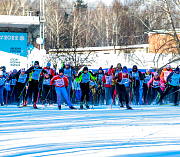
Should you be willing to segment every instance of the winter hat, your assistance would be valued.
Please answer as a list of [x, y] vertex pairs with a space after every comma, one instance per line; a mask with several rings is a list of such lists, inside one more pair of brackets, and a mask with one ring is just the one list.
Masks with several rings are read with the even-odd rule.
[[159, 75], [156, 71], [154, 74], [154, 76], [158, 76]]
[[67, 62], [66, 61], [65, 66], [70, 66], [70, 64], [71, 63]]
[[3, 75], [3, 71], [0, 71], [0, 75]]
[[35, 61], [34, 64], [35, 65], [39, 65], [39, 61]]
[[151, 71], [152, 70], [148, 69], [145, 71], [150, 73]]
[[21, 68], [21, 72], [25, 72], [25, 68]]
[[17, 73], [17, 69], [13, 69], [13, 73]]
[[174, 70], [177, 71], [179, 72], [179, 67], [178, 67]]
[[48, 62], [47, 65], [47, 67], [50, 67], [51, 65], [52, 64]]
[[84, 67], [83, 70], [84, 71], [86, 71], [87, 70], [88, 72], [88, 67]]
[[99, 70], [102, 70], [102, 67], [100, 67]]
[[171, 65], [169, 64], [165, 66], [167, 67], [165, 68], [171, 68]]
[[117, 66], [117, 68], [122, 68], [121, 63], [118, 63]]
[[127, 70], [127, 67], [125, 66], [122, 68]]
[[123, 73], [127, 73], [127, 70], [125, 69], [124, 68]]
[[64, 73], [64, 71], [65, 70], [61, 69], [60, 68], [59, 73]]

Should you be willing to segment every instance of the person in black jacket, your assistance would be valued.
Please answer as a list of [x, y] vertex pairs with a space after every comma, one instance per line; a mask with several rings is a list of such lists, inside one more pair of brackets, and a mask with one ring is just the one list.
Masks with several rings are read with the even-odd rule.
[[150, 69], [147, 69], [145, 73], [143, 73], [143, 79], [144, 77], [143, 84], [143, 93], [144, 105], [152, 103], [151, 102], [151, 97], [152, 99], [151, 93], [152, 91], [151, 87], [148, 88], [147, 84], [154, 75], [152, 73]]
[[37, 108], [36, 103], [38, 97], [39, 87], [39, 81], [41, 73], [43, 73], [47, 74], [47, 71], [43, 69], [43, 68], [39, 66], [39, 61], [35, 61], [34, 64], [34, 66], [30, 67], [25, 73], [29, 74], [29, 84], [27, 93], [25, 97], [25, 100], [23, 105], [26, 106], [28, 96], [34, 91], [33, 98], [34, 103], [33, 106], [35, 108]]
[[[139, 71], [138, 70], [137, 66], [135, 65], [134, 64], [131, 72], [130, 70], [131, 80], [132, 82], [131, 86], [131, 90], [135, 91], [134, 92], [135, 102], [137, 106], [139, 103], [139, 92], [140, 84], [140, 80], [143, 80], [143, 76], [141, 72]], [[132, 97], [131, 98], [132, 100]]]
[[163, 98], [167, 95], [171, 88], [173, 88], [173, 94], [175, 95], [174, 104], [176, 106], [178, 106], [179, 105], [178, 100], [178, 92], [180, 79], [179, 68], [178, 66], [175, 70], [175, 71], [172, 72], [168, 75], [167, 80], [168, 85], [167, 86], [164, 92], [161, 96], [158, 102], [156, 103], [161, 103]]
[[25, 74], [25, 68], [23, 68], [17, 72], [16, 76], [16, 80], [17, 84], [16, 82], [17, 96], [17, 101], [18, 105], [16, 106], [20, 106], [20, 99], [22, 95], [23, 104], [24, 102], [26, 91], [26, 84], [28, 80], [28, 76], [29, 75]]

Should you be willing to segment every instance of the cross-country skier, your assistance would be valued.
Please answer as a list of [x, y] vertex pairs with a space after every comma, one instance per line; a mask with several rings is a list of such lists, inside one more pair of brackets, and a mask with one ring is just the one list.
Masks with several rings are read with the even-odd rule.
[[68, 85], [68, 80], [67, 76], [64, 75], [64, 70], [62, 69], [59, 70], [59, 75], [54, 76], [51, 80], [50, 83], [50, 85], [54, 84], [52, 83], [55, 82], [55, 88], [57, 96], [58, 107], [60, 111], [61, 109], [61, 94], [62, 94], [67, 102], [68, 105], [70, 109], [75, 109], [72, 105], [69, 97], [67, 93], [66, 87], [67, 89]]
[[49, 100], [49, 104], [52, 105], [52, 86], [50, 84], [50, 79], [51, 81], [50, 74], [45, 74], [43, 78], [43, 88], [42, 101], [42, 105], [44, 105], [45, 101], [44, 103], [45, 99], [48, 99]]
[[[129, 83], [129, 78], [130, 78], [129, 74], [128, 74], [126, 69], [124, 69], [123, 72], [120, 72], [116, 75], [117, 79], [116, 89], [118, 93], [121, 92], [124, 94], [126, 103], [126, 108], [128, 109], [132, 109], [129, 105], [129, 100], [128, 91], [127, 93], [125, 85], [128, 83]], [[124, 107], [122, 103], [122, 101], [120, 107]]]
[[155, 98], [155, 91], [158, 91], [161, 96], [163, 92], [163, 90], [165, 87], [163, 81], [163, 79], [162, 81], [158, 73], [157, 72], [153, 74], [155, 75], [149, 80], [147, 84], [148, 88], [152, 88], [152, 100], [156, 99]]
[[96, 81], [96, 77], [94, 76], [93, 76], [92, 72], [88, 71], [88, 67], [84, 67], [83, 69], [84, 70], [80, 72], [77, 77], [76, 80], [79, 81], [82, 93], [80, 107], [80, 109], [83, 109], [83, 103], [85, 95], [86, 97], [86, 104], [85, 104], [87, 109], [89, 109], [89, 83], [91, 78], [93, 81]]
[[110, 105], [111, 103], [111, 98], [112, 100], [111, 93], [112, 79], [112, 75], [109, 73], [105, 73], [105, 75], [103, 77], [103, 88], [105, 88], [105, 93], [106, 105]]
[[3, 76], [3, 71], [0, 71], [0, 105], [3, 106], [3, 93], [6, 79], [4, 75]]
[[104, 72], [101, 66], [98, 70], [98, 73], [96, 74], [97, 80], [97, 86], [98, 84], [97, 92], [97, 96], [98, 104], [101, 103], [103, 103], [104, 105], [105, 92], [102, 87], [103, 87], [103, 80]]
[[25, 68], [23, 68], [17, 72], [16, 77], [17, 81], [16, 85], [17, 93], [17, 101], [18, 105], [16, 106], [20, 106], [20, 96], [22, 95], [23, 104], [24, 104], [25, 94], [26, 94], [26, 90], [25, 87], [26, 89], [26, 84], [28, 80], [28, 76], [29, 75], [25, 74]]
[[68, 79], [69, 83], [67, 88], [67, 92], [70, 99], [70, 94], [71, 90], [72, 82], [76, 73], [74, 68], [72, 66], [71, 67], [69, 62], [66, 62], [65, 65], [65, 67], [63, 67], [64, 71], [64, 75], [66, 75]]
[[139, 71], [138, 70], [137, 66], [135, 65], [134, 64], [131, 72], [130, 70], [132, 85], [132, 87], [134, 91], [134, 94], [136, 102], [135, 102], [137, 106], [139, 103], [139, 95], [140, 81], [143, 80], [143, 77], [141, 72]]
[[168, 64], [165, 69], [163, 69], [160, 75], [161, 80], [166, 84], [167, 84], [167, 79], [168, 75], [172, 72], [171, 65]]
[[30, 94], [34, 91], [33, 97], [34, 105], [33, 103], [33, 108], [37, 109], [35, 108], [37, 108], [36, 103], [38, 97], [39, 87], [39, 81], [41, 73], [42, 72], [46, 74], [47, 74], [47, 71], [43, 69], [43, 68], [39, 66], [39, 61], [35, 61], [34, 64], [34, 66], [30, 67], [25, 73], [29, 74], [29, 83], [28, 90], [26, 94], [24, 104], [22, 105], [26, 106], [27, 102], [27, 99]]
[[10, 103], [18, 102], [17, 101], [17, 91], [16, 84], [17, 80], [16, 79], [17, 69], [14, 69], [11, 75], [10, 74], [10, 78], [9, 78], [11, 83], [10, 84], [11, 89], [10, 94]]
[[158, 102], [159, 103], [161, 103], [163, 98], [167, 95], [171, 88], [173, 88], [173, 92], [175, 96], [174, 103], [175, 106], [178, 106], [179, 105], [178, 100], [178, 91], [180, 79], [179, 68], [178, 66], [175, 70], [176, 71], [171, 72], [168, 76], [166, 81], [168, 84], [164, 92], [161, 96]]
[[151, 101], [151, 89], [152, 91], [151, 87], [148, 88], [147, 84], [153, 76], [153, 75], [150, 69], [147, 69], [145, 73], [143, 73], [143, 79], [144, 77], [143, 84], [143, 92], [144, 104], [145, 106], [147, 102], [149, 104]]

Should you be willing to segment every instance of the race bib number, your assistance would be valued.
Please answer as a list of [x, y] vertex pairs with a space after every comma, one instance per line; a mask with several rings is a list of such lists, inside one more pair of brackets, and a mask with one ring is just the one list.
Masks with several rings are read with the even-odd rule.
[[35, 70], [32, 74], [32, 79], [37, 80], [39, 80], [40, 72], [41, 74], [42, 69], [33, 69]]
[[139, 79], [139, 73], [137, 72], [133, 72], [132, 75], [132, 77], [136, 78], [134, 79]]
[[55, 80], [55, 85], [61, 87], [65, 85], [64, 82], [64, 80], [62, 79], [57, 79], [59, 80]]
[[111, 85], [112, 83], [112, 76], [105, 76], [106, 80], [106, 84]]
[[0, 86], [4, 85], [5, 81], [5, 79], [4, 78], [0, 78]]
[[170, 73], [170, 71], [164, 71], [164, 80], [166, 81], [167, 78]]
[[25, 75], [20, 75], [18, 81], [20, 83], [25, 83], [26, 82], [27, 74], [23, 74]]
[[178, 86], [179, 84], [179, 73], [178, 75], [174, 74], [173, 73], [172, 79], [170, 84], [173, 86]]
[[11, 85], [16, 85], [16, 79], [12, 79], [11, 81]]
[[43, 84], [46, 85], [50, 85], [50, 79], [44, 79]]
[[82, 79], [82, 83], [86, 83], [90, 81], [90, 75], [88, 74], [83, 74]]
[[161, 81], [153, 81], [153, 85], [155, 88], [159, 87], [159, 82]]
[[148, 83], [151, 78], [151, 75], [146, 75], [144, 82], [146, 85]]

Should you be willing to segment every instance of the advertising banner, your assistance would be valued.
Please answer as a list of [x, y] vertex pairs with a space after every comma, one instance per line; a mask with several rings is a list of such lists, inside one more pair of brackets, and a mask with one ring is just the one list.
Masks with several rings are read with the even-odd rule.
[[27, 57], [27, 33], [21, 33], [5, 32], [0, 32], [0, 51], [4, 51], [5, 52], [14, 54], [20, 56]]

